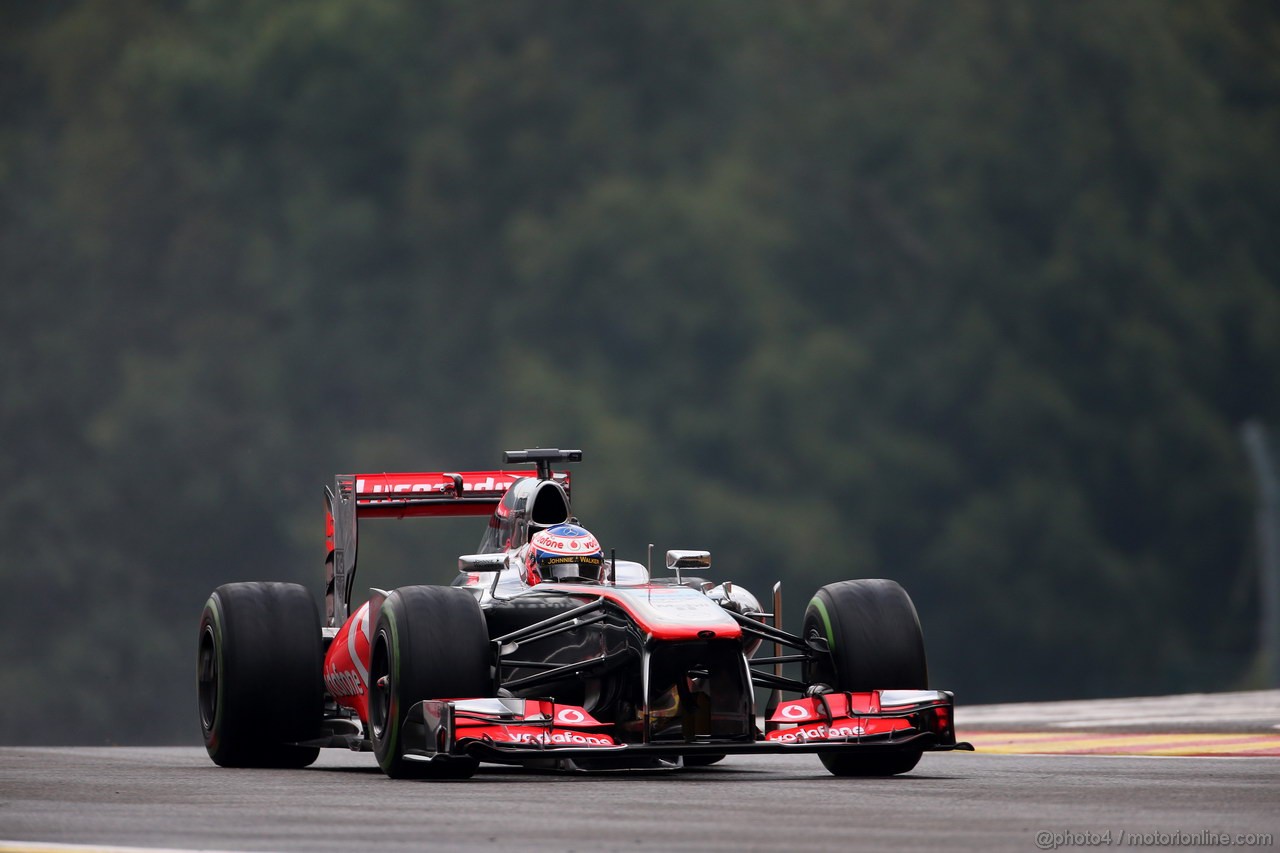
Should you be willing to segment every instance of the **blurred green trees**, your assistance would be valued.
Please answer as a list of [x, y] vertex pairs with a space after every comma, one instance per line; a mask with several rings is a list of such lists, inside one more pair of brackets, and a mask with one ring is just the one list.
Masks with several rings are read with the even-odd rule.
[[[912, 592], [926, 626], [935, 680], [968, 702], [1245, 687], [1256, 640], [1249, 473], [1236, 434], [1246, 417], [1280, 420], [1280, 11], [1259, 2], [1101, 4], [709, 3], [99, 2], [8, 3], [0, 11], [0, 415], [5, 649], [0, 737], [9, 742], [194, 741], [193, 636], [203, 598], [222, 581], [285, 578], [319, 587], [323, 554], [320, 488], [335, 471], [492, 467], [509, 446], [582, 446], [576, 511], [608, 544], [637, 559], [646, 544], [712, 548], [716, 574], [764, 593], [783, 579], [791, 625], [816, 585], [852, 576], [894, 576]], [[360, 571], [367, 583], [445, 582], [480, 530], [450, 525], [425, 533], [369, 529]]]

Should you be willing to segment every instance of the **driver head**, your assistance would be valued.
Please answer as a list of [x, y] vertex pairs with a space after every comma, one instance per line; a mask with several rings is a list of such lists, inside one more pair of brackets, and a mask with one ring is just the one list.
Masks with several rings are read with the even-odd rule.
[[580, 582], [599, 583], [604, 577], [604, 559], [602, 550], [597, 540], [590, 532], [575, 524], [566, 523], [535, 533], [526, 552], [526, 576], [530, 584], [545, 582]]

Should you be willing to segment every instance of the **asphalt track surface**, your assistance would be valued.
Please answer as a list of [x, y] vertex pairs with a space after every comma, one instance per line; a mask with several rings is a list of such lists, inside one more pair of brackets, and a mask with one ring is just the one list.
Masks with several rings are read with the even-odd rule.
[[1159, 697], [958, 707], [956, 711], [960, 735], [971, 741], [980, 752], [1022, 754], [1071, 754], [1265, 756], [1280, 757], [1280, 690], [1212, 694], [1193, 694]]
[[[314, 767], [294, 771], [232, 770], [214, 767], [201, 747], [0, 747], [0, 852], [145, 849], [252, 851], [395, 851], [485, 849], [594, 851], [807, 850], [1015, 850], [1107, 848], [1273, 849], [1280, 845], [1280, 757], [1269, 751], [1280, 736], [1280, 690], [1247, 693], [957, 708], [958, 735], [977, 744], [979, 753], [927, 754], [913, 773], [888, 779], [841, 779], [829, 775], [814, 756], [735, 756], [704, 770], [582, 775], [486, 766], [471, 780], [456, 782], [394, 781], [382, 776], [371, 755], [325, 749]], [[1185, 757], [1166, 754], [1189, 743], [1221, 757]], [[1027, 754], [1045, 750], [1094, 754]]]
[[830, 776], [813, 756], [732, 757], [720, 765], [696, 771], [585, 776], [489, 767], [465, 782], [392, 781], [380, 774], [369, 755], [330, 750], [310, 769], [289, 771], [230, 770], [214, 767], [200, 748], [0, 748], [0, 851], [36, 849], [31, 843], [196, 850], [408, 851], [429, 849], [594, 850], [1030, 850], [1092, 846], [1132, 848], [1182, 846], [1223, 833], [1232, 841], [1203, 846], [1272, 850], [1280, 839], [1280, 758], [1178, 758], [953, 754], [926, 755], [913, 774], [887, 779], [842, 779]]
[[996, 705], [956, 705], [957, 725], [960, 729], [1005, 730], [1152, 732], [1280, 733], [1280, 689], [1243, 692], [1035, 703], [1012, 703]]

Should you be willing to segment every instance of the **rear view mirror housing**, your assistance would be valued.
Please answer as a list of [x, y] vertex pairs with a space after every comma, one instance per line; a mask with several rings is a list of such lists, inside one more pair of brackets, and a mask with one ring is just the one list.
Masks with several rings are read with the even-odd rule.
[[711, 556], [709, 551], [693, 550], [668, 550], [666, 557], [667, 570], [679, 572], [684, 569], [708, 569], [711, 565]]
[[507, 555], [500, 553], [490, 553], [488, 554], [481, 554], [463, 555], [458, 558], [458, 568], [461, 573], [496, 572], [504, 570], [508, 564]]

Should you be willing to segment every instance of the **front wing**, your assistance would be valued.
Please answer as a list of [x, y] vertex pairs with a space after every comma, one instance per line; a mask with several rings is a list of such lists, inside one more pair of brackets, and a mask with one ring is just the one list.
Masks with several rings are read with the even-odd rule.
[[943, 691], [894, 690], [859, 693], [831, 693], [781, 703], [765, 723], [765, 730], [752, 740], [700, 739], [626, 744], [615, 739], [612, 724], [597, 721], [583, 708], [543, 699], [490, 698], [455, 700], [427, 700], [412, 706], [405, 720], [405, 759], [445, 763], [460, 757], [505, 764], [535, 764], [550, 761], [591, 761], [624, 767], [631, 762], [701, 755], [971, 750], [971, 745], [955, 741], [952, 694]]

